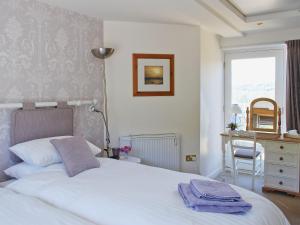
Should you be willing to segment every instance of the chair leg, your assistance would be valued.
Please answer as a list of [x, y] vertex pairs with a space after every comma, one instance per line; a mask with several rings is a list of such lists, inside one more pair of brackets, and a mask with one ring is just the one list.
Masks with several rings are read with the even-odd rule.
[[232, 172], [233, 180], [233, 184], [236, 184], [236, 163], [234, 158], [232, 161]]
[[255, 189], [255, 181], [256, 167], [256, 159], [254, 159], [253, 162], [252, 177], [252, 191], [256, 190]]
[[260, 155], [260, 175], [262, 178], [263, 174], [263, 166], [262, 161], [263, 163], [262, 156], [262, 152]]
[[255, 188], [255, 172], [253, 172], [252, 177], [252, 189], [254, 192]]

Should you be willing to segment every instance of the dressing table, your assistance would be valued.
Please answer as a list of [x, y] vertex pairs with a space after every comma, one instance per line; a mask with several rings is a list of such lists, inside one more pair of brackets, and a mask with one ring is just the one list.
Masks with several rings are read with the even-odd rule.
[[[299, 183], [300, 171], [299, 167], [300, 161], [300, 141], [296, 139], [282, 137], [282, 136], [274, 138], [267, 135], [261, 134], [257, 134], [257, 143], [261, 144], [264, 149], [265, 153], [264, 185], [263, 190], [266, 191], [274, 191], [276, 190], [286, 192], [290, 194], [300, 196]], [[222, 160], [223, 172], [225, 171], [226, 145], [229, 141], [229, 137], [228, 133], [222, 133]], [[247, 137], [237, 136], [233, 139], [240, 140], [247, 140]]]
[[[281, 135], [280, 124], [281, 126], [280, 117], [281, 112], [276, 103], [272, 99], [270, 102], [265, 97], [260, 99], [256, 99], [252, 102], [250, 110], [250, 117], [249, 114], [249, 109], [247, 109], [247, 128], [257, 132], [257, 141], [264, 149], [265, 156], [264, 171], [264, 182], [263, 191], [281, 191], [296, 196], [300, 196], [300, 191], [299, 187], [300, 181], [300, 139], [285, 137]], [[225, 132], [221, 134], [222, 138], [222, 157], [223, 174], [225, 171], [226, 161], [226, 146], [229, 142], [229, 134]], [[261, 105], [267, 105], [258, 100], [265, 102], [271, 103], [274, 111], [278, 112], [272, 117], [269, 109], [261, 107]], [[247, 140], [247, 137], [239, 136], [234, 136], [233, 140]], [[254, 109], [254, 104], [260, 104], [259, 108]], [[259, 121], [262, 121], [260, 125]]]

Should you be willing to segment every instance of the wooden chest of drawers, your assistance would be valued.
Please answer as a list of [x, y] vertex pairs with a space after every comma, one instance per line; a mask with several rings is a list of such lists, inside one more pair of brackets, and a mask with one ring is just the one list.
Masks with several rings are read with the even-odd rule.
[[268, 142], [265, 146], [265, 166], [264, 189], [269, 190], [275, 189], [273, 190], [285, 191], [292, 194], [299, 194], [300, 172], [299, 166], [300, 156], [300, 145], [297, 143], [275, 142]]

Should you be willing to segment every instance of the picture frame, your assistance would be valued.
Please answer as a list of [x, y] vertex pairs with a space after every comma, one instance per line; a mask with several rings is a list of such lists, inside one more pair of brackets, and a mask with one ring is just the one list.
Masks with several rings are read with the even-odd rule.
[[174, 96], [174, 66], [175, 54], [148, 54], [136, 53], [132, 55], [133, 67], [133, 96]]

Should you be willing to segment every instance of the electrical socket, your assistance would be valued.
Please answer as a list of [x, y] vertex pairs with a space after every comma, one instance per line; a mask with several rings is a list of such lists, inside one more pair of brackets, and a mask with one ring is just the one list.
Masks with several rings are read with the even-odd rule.
[[195, 155], [186, 155], [186, 161], [189, 162], [196, 161], [197, 160], [197, 156]]

